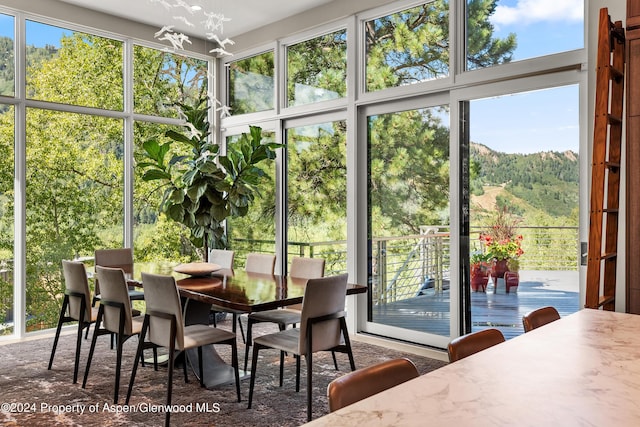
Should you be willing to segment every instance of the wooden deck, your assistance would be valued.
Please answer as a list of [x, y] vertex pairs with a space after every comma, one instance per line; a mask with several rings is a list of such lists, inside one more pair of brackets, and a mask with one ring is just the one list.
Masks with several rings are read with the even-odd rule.
[[[507, 339], [523, 334], [522, 316], [529, 311], [547, 305], [554, 306], [563, 317], [579, 310], [578, 271], [522, 271], [520, 283], [516, 292], [505, 293], [503, 285], [499, 283], [498, 292], [494, 294], [494, 286], [490, 283], [486, 293], [473, 292], [471, 296], [472, 310], [472, 325], [473, 331], [494, 327], [502, 331]], [[449, 337], [450, 321], [450, 297], [448, 289], [438, 294], [431, 290], [428, 294], [393, 303], [374, 307], [372, 314], [375, 322]]]

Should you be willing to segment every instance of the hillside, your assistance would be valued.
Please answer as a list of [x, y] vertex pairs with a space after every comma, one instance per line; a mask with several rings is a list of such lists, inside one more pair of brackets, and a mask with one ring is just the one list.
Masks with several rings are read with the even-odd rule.
[[511, 199], [509, 203], [514, 209], [516, 213], [523, 214], [522, 210], [532, 209], [546, 213], [552, 217], [570, 217], [578, 205], [579, 189], [579, 165], [577, 153], [571, 151], [563, 152], [543, 152], [531, 154], [507, 154], [494, 151], [484, 145], [472, 143], [470, 149], [472, 164], [472, 204], [475, 209], [490, 210], [497, 204], [501, 204], [505, 201]]

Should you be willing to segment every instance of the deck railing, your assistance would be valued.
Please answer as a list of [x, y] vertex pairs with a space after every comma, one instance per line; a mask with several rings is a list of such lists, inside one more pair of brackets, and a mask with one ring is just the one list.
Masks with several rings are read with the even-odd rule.
[[[373, 304], [382, 304], [410, 298], [430, 292], [441, 292], [448, 289], [450, 276], [450, 241], [448, 228], [433, 226], [421, 227], [421, 234], [414, 235], [374, 238], [372, 242], [372, 264], [371, 293]], [[521, 226], [518, 230], [523, 236], [523, 246], [524, 254], [520, 259], [520, 270], [555, 270], [574, 271], [578, 269], [579, 250], [578, 227], [559, 227], [543, 226], [529, 227]], [[327, 275], [346, 272], [346, 241], [329, 241], [327, 242], [289, 242], [289, 256], [322, 257], [327, 261], [325, 271]], [[242, 259], [244, 253], [251, 251], [273, 252], [275, 246], [273, 241], [242, 240], [237, 238], [234, 242], [234, 248], [238, 254], [238, 259]], [[478, 237], [482, 228], [472, 228], [470, 235], [471, 250], [481, 250]]]

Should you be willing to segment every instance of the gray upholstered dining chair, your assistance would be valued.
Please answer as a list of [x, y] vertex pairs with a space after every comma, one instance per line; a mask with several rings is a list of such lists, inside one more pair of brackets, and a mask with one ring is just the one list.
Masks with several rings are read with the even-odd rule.
[[418, 377], [419, 373], [414, 363], [410, 360], [406, 358], [399, 358], [382, 362], [344, 375], [330, 382], [327, 388], [327, 394], [329, 405], [329, 411], [333, 412], [344, 407], [405, 382]]
[[82, 332], [85, 328], [88, 330], [91, 324], [96, 322], [98, 312], [98, 308], [92, 307], [90, 293], [85, 265], [80, 262], [62, 260], [62, 265], [65, 282], [65, 293], [48, 366], [48, 370], [52, 369], [53, 362], [62, 326], [64, 323], [77, 321], [78, 325], [74, 366], [73, 383], [77, 383], [82, 336]]
[[225, 269], [233, 269], [235, 256], [235, 251], [231, 250], [217, 249], [209, 249], [209, 262], [216, 264]]
[[[188, 349], [197, 348], [199, 364], [200, 385], [204, 387], [202, 348], [207, 345], [218, 344], [232, 345], [232, 364], [234, 369], [237, 399], [241, 401], [236, 338], [235, 334], [224, 330], [211, 327], [207, 325], [197, 324], [185, 326], [183, 321], [182, 310], [178, 289], [174, 278], [170, 276], [142, 273], [142, 280], [146, 295], [146, 310], [138, 348], [136, 354], [125, 403], [129, 404], [136, 375], [138, 362], [141, 357], [144, 345], [143, 343], [146, 338], [155, 346], [168, 348], [169, 353], [167, 392], [167, 405], [171, 405], [174, 360], [177, 352], [183, 352]], [[165, 425], [169, 426], [170, 412], [166, 411]], [[186, 380], [186, 356], [183, 365], [185, 369], [185, 382]]]
[[133, 317], [126, 279], [124, 271], [119, 268], [115, 268], [96, 266], [96, 273], [101, 284], [101, 296], [99, 308], [83, 381], [82, 388], [86, 388], [87, 381], [98, 336], [109, 334], [114, 334], [116, 341], [116, 365], [114, 395], [114, 403], [118, 403], [123, 347], [124, 342], [129, 338], [140, 333], [143, 320], [141, 316]]
[[[280, 330], [284, 330], [289, 325], [294, 325], [300, 322], [302, 304], [298, 304], [294, 306], [289, 306], [283, 309], [268, 310], [248, 314], [246, 342], [244, 365], [244, 370], [247, 370], [249, 350], [252, 342], [252, 328], [255, 323], [267, 322], [277, 324]], [[319, 278], [324, 276], [325, 259], [319, 258], [293, 257], [291, 262], [289, 276], [293, 278], [306, 279]], [[334, 356], [334, 364], [337, 364]]]
[[[94, 255], [95, 265], [98, 266], [122, 269], [125, 274], [133, 277], [134, 269], [133, 252], [132, 248], [116, 248], [114, 249], [101, 249], [95, 250]], [[144, 292], [132, 288], [128, 288], [129, 300], [144, 300]], [[95, 286], [94, 299], [92, 303], [94, 306], [96, 301], [100, 300], [101, 295], [99, 279], [96, 275], [95, 282]]]
[[[218, 265], [222, 268], [232, 270], [233, 268], [235, 256], [235, 251], [231, 250], [217, 249], [209, 249], [209, 262]], [[217, 328], [217, 313], [231, 313], [233, 317], [232, 329], [235, 334], [236, 331], [236, 323], [239, 325], [244, 342], [244, 332], [242, 328], [242, 324], [239, 317], [241, 313], [228, 308], [213, 304], [211, 308], [213, 324]]]
[[552, 322], [560, 319], [560, 316], [558, 312], [554, 307], [550, 306], [545, 306], [532, 311], [524, 315], [522, 319], [525, 333], [542, 326]]
[[249, 393], [248, 408], [251, 408], [257, 369], [259, 351], [265, 349], [275, 349], [280, 351], [280, 379], [283, 375], [283, 356], [285, 351], [296, 356], [296, 391], [299, 391], [300, 381], [300, 356], [305, 356], [307, 367], [307, 420], [311, 420], [312, 408], [312, 391], [313, 353], [320, 351], [340, 351], [348, 354], [352, 371], [356, 369], [346, 325], [345, 301], [347, 284], [347, 274], [308, 280], [305, 290], [300, 322], [300, 328], [293, 328], [257, 337], [253, 343], [252, 367]]
[[[248, 253], [245, 264], [245, 271], [251, 273], [269, 275], [273, 275], [275, 266], [276, 256], [271, 254], [255, 253]], [[232, 332], [236, 333], [236, 322], [239, 326], [243, 342], [246, 342], [245, 335], [242, 327], [241, 316], [244, 312], [226, 308], [212, 306], [212, 309], [216, 311], [223, 311], [231, 313], [233, 316]]]
[[461, 336], [454, 339], [448, 344], [448, 356], [450, 362], [454, 362], [486, 349], [506, 341], [502, 333], [497, 329], [493, 328], [489, 328]]

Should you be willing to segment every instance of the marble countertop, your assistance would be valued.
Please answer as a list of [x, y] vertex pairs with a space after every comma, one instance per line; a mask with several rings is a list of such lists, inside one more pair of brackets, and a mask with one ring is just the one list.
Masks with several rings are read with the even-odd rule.
[[308, 423], [309, 426], [455, 426], [569, 426], [578, 425], [601, 426], [628, 426], [640, 424], [640, 315], [585, 309], [574, 314], [417, 378]]

